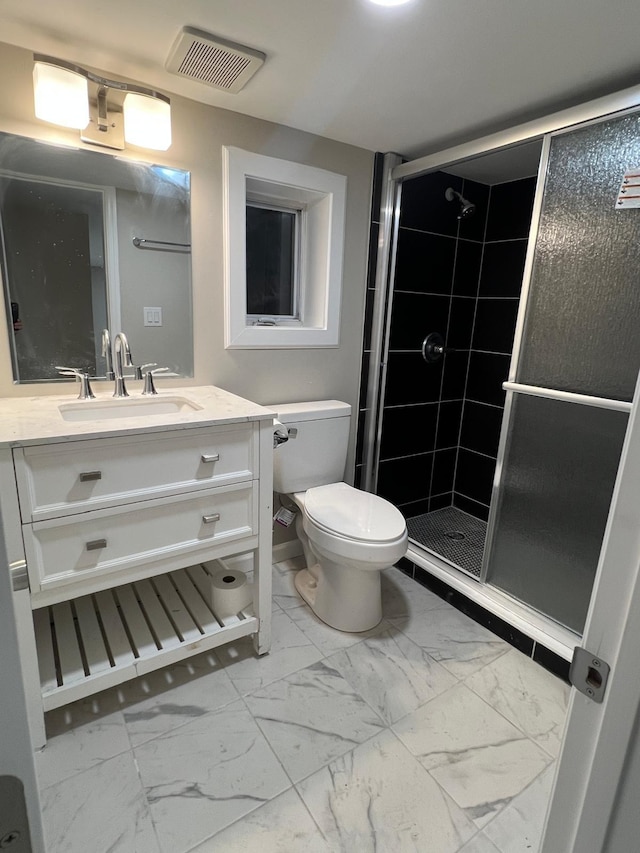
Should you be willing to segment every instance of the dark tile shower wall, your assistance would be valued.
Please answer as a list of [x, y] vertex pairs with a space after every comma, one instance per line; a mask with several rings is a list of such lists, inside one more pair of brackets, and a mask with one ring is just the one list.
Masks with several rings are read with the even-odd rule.
[[[456, 464], [478, 284], [489, 193], [489, 188], [438, 171], [404, 184], [398, 240], [378, 483], [378, 493], [392, 501], [409, 517], [451, 505], [456, 479]], [[429, 332], [439, 332], [450, 346], [460, 351], [451, 353], [439, 362], [426, 364], [421, 353], [423, 340]], [[445, 200], [445, 192], [449, 186], [471, 199], [477, 206], [476, 214], [470, 219], [458, 220], [459, 204]]]
[[453, 505], [473, 515], [487, 520], [505, 397], [501, 384], [507, 379], [512, 349], [536, 182], [535, 177], [491, 186], [479, 279], [473, 300], [474, 315], [469, 362], [457, 455], [453, 497]]
[[[507, 374], [531, 213], [535, 178], [490, 187], [440, 172], [409, 181], [404, 185], [397, 252], [378, 485], [378, 493], [398, 505], [407, 517], [453, 505], [486, 519], [504, 402], [501, 385]], [[375, 156], [369, 272], [365, 316], [364, 342], [355, 483], [361, 484], [367, 376], [369, 361], [383, 155]], [[439, 331], [453, 351], [438, 363], [427, 365], [421, 355], [422, 340], [430, 331]], [[458, 204], [446, 201], [444, 193], [450, 185], [478, 206], [474, 217], [458, 221]]]

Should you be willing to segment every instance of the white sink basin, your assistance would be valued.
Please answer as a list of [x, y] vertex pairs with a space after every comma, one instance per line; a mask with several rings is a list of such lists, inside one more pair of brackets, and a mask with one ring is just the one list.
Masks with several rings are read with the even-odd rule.
[[123, 418], [142, 417], [150, 415], [185, 414], [194, 411], [200, 411], [202, 407], [183, 397], [163, 397], [129, 398], [115, 398], [111, 400], [88, 400], [76, 403], [60, 404], [59, 409], [62, 418], [67, 421], [110, 420]]

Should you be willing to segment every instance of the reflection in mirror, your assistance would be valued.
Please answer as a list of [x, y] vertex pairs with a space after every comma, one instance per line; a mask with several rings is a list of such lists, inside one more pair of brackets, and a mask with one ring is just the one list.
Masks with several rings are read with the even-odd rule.
[[86, 369], [91, 376], [105, 377], [106, 363], [101, 350], [101, 330], [109, 327], [112, 339], [119, 330], [127, 331], [135, 364], [154, 363], [169, 369], [169, 375], [192, 376], [193, 362], [190, 262], [190, 180], [187, 172], [130, 161], [99, 153], [68, 148], [0, 133], [0, 255], [15, 382], [58, 381], [57, 365]]
[[93, 331], [108, 326], [103, 236], [102, 194], [97, 191], [14, 178], [0, 177], [1, 212], [6, 274], [12, 311], [13, 339], [19, 381], [34, 381], [58, 377], [54, 365], [90, 367], [95, 375], [100, 353], [95, 350], [100, 341]]

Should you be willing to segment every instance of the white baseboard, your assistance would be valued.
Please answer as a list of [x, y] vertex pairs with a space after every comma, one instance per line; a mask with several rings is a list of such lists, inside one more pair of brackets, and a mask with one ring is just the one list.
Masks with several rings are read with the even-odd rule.
[[296, 539], [284, 542], [277, 545], [273, 546], [272, 557], [272, 562], [276, 563], [302, 555], [303, 552], [300, 540], [297, 537]]

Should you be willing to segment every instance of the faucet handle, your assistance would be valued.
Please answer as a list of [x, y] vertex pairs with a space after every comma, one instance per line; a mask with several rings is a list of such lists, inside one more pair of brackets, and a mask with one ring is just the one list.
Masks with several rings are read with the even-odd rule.
[[[142, 393], [144, 395], [153, 395], [157, 394], [153, 378], [154, 373], [160, 373], [170, 371], [166, 366], [155, 370], [149, 369], [144, 376], [144, 387]], [[143, 367], [153, 368], [156, 365], [144, 365]]]
[[61, 375], [68, 376], [74, 376], [81, 384], [80, 393], [79, 391], [78, 399], [94, 399], [95, 395], [92, 390], [90, 384], [88, 371], [82, 370], [77, 368], [73, 368], [61, 366], [55, 366], [55, 368]]
[[146, 369], [157, 367], [157, 363], [149, 363], [139, 366], [134, 366], [134, 378], [137, 380], [142, 380], [144, 374], [145, 376]]

